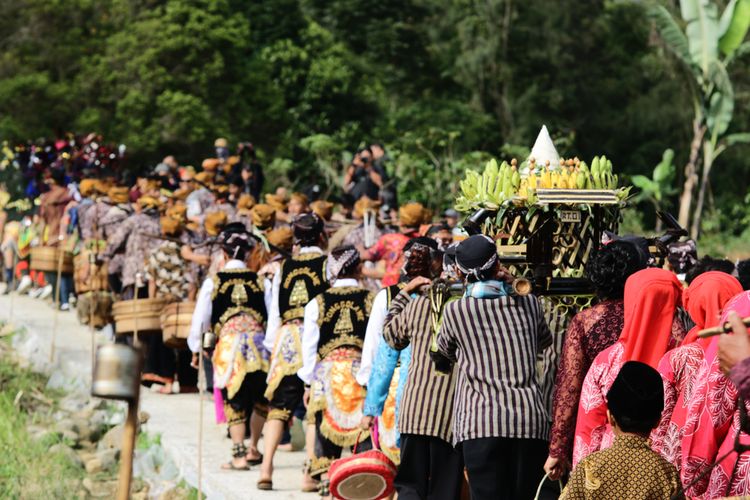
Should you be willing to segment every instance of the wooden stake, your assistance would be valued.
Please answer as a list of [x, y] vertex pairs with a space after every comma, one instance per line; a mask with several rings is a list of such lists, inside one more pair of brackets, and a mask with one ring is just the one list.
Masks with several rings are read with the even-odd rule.
[[202, 338], [199, 354], [198, 385], [199, 389], [199, 418], [198, 441], [198, 496], [198, 500], [202, 500], [202, 465], [203, 455], [202, 457], [203, 437], [204, 403], [203, 405], [204, 390], [206, 382], [204, 370]]
[[130, 497], [131, 484], [132, 480], [133, 457], [137, 432], [139, 392], [134, 399], [128, 401], [128, 410], [124, 428], [118, 483], [117, 500], [128, 500]]
[[18, 262], [18, 256], [15, 249], [13, 251], [12, 274], [11, 281], [8, 285], [10, 288], [9, 292], [10, 296], [10, 301], [9, 320], [8, 322], [12, 324], [13, 320], [14, 310], [14, 300], [16, 284], [16, 273]]
[[50, 353], [50, 363], [54, 363], [56, 337], [58, 326], [58, 319], [62, 274], [62, 264], [64, 253], [61, 247], [57, 247], [58, 253], [59, 253], [57, 269], [57, 280], [55, 286], [55, 297], [53, 323], [53, 328]]

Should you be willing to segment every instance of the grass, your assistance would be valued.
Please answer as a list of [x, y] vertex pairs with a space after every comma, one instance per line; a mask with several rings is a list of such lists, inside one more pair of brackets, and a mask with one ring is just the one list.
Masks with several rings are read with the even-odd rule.
[[34, 441], [26, 430], [29, 423], [44, 426], [44, 422], [55, 409], [55, 400], [60, 397], [61, 393], [46, 390], [46, 377], [21, 368], [10, 359], [5, 343], [0, 343], [0, 499], [27, 499], [78, 498], [79, 484], [85, 472], [62, 455], [49, 453], [48, 448], [61, 440], [53, 434], [41, 441]]

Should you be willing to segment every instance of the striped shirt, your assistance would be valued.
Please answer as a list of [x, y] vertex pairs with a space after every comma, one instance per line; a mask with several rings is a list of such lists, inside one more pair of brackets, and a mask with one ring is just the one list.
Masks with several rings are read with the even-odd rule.
[[552, 342], [551, 335], [538, 300], [534, 295], [514, 296], [487, 299], [465, 298], [449, 303], [445, 309], [438, 339], [439, 352], [457, 364], [453, 440], [456, 444], [471, 439], [491, 437], [547, 439], [549, 428], [548, 418], [536, 374], [536, 356]]
[[437, 372], [430, 357], [430, 348], [432, 337], [432, 331], [430, 319], [430, 300], [423, 296], [417, 296], [412, 300], [408, 294], [401, 292], [393, 299], [384, 325], [383, 338], [392, 347], [400, 350], [411, 344], [412, 348], [412, 355], [402, 401], [400, 405], [398, 426], [400, 433], [436, 437], [451, 443], [455, 382], [455, 370], [449, 375]]

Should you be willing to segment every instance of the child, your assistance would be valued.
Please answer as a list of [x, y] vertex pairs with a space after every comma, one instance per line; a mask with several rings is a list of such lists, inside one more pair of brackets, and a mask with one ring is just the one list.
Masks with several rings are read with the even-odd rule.
[[616, 436], [611, 447], [594, 453], [582, 460], [573, 471], [568, 484], [562, 494], [560, 500], [595, 499], [613, 499], [630, 500], [662, 498], [666, 499], [681, 491], [679, 476], [675, 467], [650, 448], [648, 439], [651, 431], [659, 422], [664, 404], [663, 387], [661, 378], [657, 371], [645, 363], [630, 361], [624, 364], [607, 394], [608, 418]]

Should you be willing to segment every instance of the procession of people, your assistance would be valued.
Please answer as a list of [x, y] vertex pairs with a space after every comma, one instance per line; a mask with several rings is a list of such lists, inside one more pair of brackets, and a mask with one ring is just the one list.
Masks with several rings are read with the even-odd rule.
[[[215, 155], [194, 168], [171, 156], [133, 175], [125, 168], [125, 149], [104, 146], [100, 137], [90, 136], [17, 149], [15, 158], [26, 182], [20, 197], [0, 196], [4, 293], [28, 294], [66, 311], [75, 308], [81, 322], [97, 328], [104, 342], [138, 343], [146, 358], [141, 382], [164, 395], [197, 392], [202, 383], [215, 403], [215, 421], [227, 427], [228, 440], [207, 445], [226, 448], [226, 473], [259, 469], [261, 478], [247, 489], [275, 490], [274, 459], [296, 420], [304, 427], [306, 460], [302, 464], [302, 491], [340, 498], [331, 465], [347, 455], [379, 449], [395, 471], [393, 495], [403, 499], [628, 499], [711, 498], [750, 495], [750, 439], [745, 398], [750, 397], [750, 339], [741, 318], [750, 316], [749, 265], [699, 256], [692, 241], [671, 244], [666, 264], [657, 268], [638, 238], [618, 238], [600, 245], [586, 264], [585, 276], [597, 295], [591, 306], [574, 310], [557, 329], [546, 298], [517, 289], [492, 237], [462, 229], [458, 213], [448, 206], [434, 213], [419, 201], [398, 200], [382, 143], [360, 147], [344, 170], [338, 197], [321, 200], [318, 188], [295, 193], [266, 179], [249, 142], [231, 146], [225, 138], [215, 140]], [[163, 307], [190, 304], [183, 343], [167, 344], [161, 334], [128, 335], [117, 329], [112, 304], [154, 299]], [[39, 270], [30, 256], [36, 247], [57, 250], [58, 266]], [[730, 322], [733, 334], [702, 338], [698, 332]], [[61, 269], [68, 254], [74, 262], [73, 269]]]

